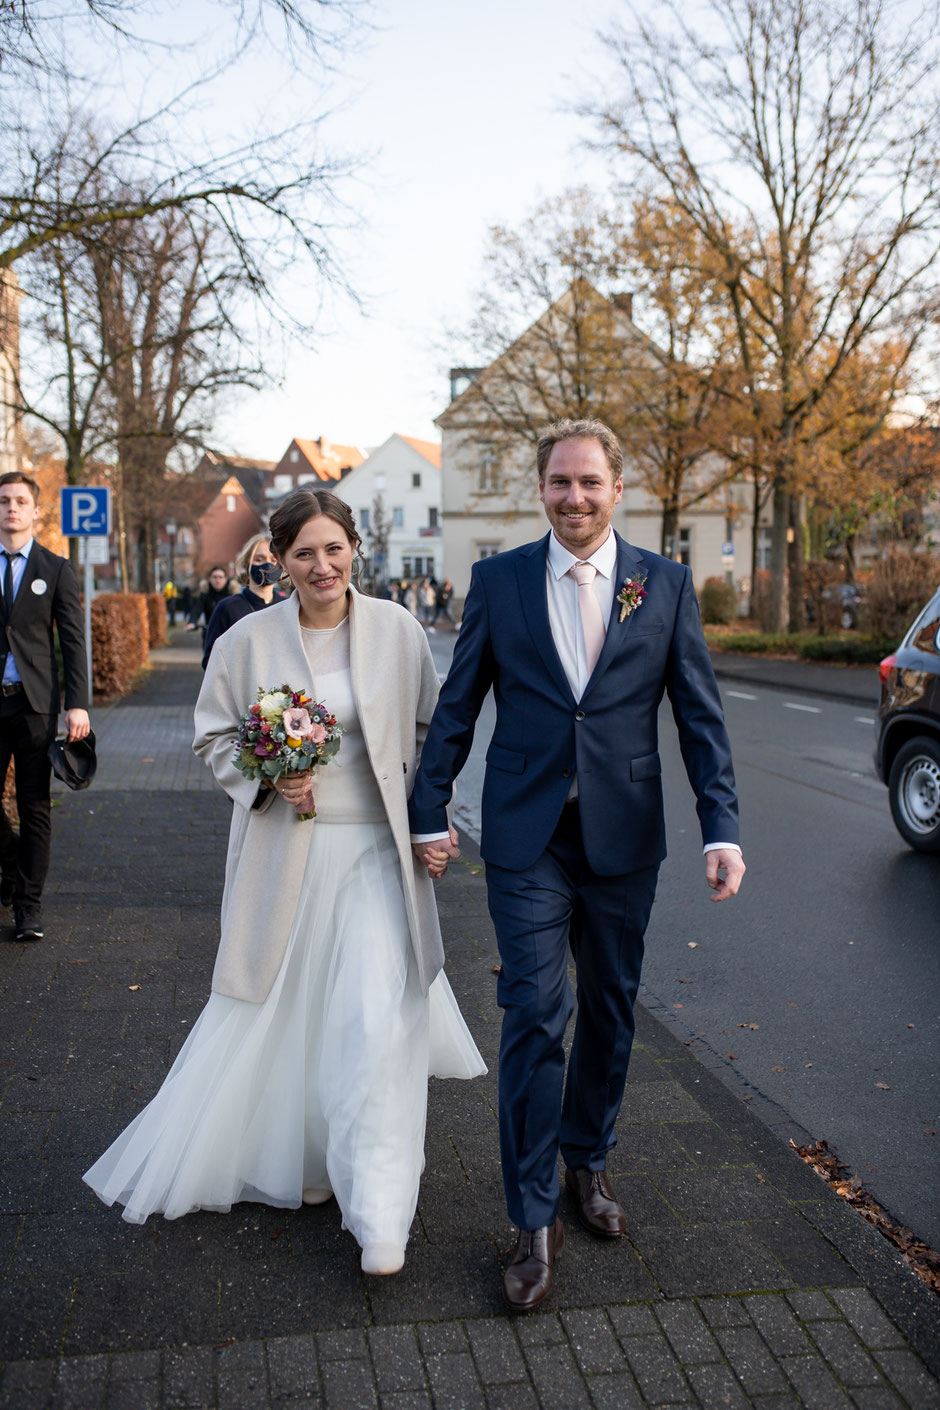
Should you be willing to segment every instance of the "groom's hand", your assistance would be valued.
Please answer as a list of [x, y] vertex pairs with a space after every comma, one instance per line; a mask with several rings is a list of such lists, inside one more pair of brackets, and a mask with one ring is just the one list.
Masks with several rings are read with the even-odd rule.
[[735, 849], [716, 848], [706, 853], [706, 878], [708, 886], [716, 893], [711, 897], [711, 901], [720, 901], [737, 894], [746, 869], [741, 854]]
[[449, 831], [449, 839], [442, 838], [427, 842], [413, 844], [413, 851], [419, 863], [426, 867], [431, 878], [438, 878], [446, 872], [449, 861], [459, 859], [458, 833], [451, 827]]

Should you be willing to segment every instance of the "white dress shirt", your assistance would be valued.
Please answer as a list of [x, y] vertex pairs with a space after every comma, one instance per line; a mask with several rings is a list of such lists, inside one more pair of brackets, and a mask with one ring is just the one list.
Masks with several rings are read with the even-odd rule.
[[617, 547], [614, 533], [610, 530], [607, 538], [588, 560], [580, 560], [561, 544], [553, 532], [550, 538], [547, 562], [547, 595], [549, 620], [554, 644], [575, 699], [580, 700], [589, 680], [576, 580], [570, 574], [571, 567], [580, 561], [591, 563], [597, 571], [592, 587], [607, 628], [614, 600]]

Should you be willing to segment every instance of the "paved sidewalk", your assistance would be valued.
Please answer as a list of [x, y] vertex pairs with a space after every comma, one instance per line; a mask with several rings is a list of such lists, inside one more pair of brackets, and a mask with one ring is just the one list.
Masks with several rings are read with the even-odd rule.
[[548, 1305], [529, 1317], [507, 1317], [499, 1297], [502, 1256], [512, 1237], [502, 1205], [495, 1110], [495, 952], [481, 872], [470, 847], [439, 889], [451, 982], [492, 1072], [480, 1082], [431, 1084], [425, 1177], [405, 1269], [394, 1279], [366, 1279], [334, 1205], [287, 1211], [252, 1205], [134, 1228], [102, 1206], [80, 1181], [82, 1172], [152, 1094], [206, 998], [217, 934], [228, 808], [203, 766], [190, 759], [191, 709], [200, 676], [196, 646], [188, 642], [157, 654], [149, 680], [135, 696], [95, 715], [101, 763], [95, 786], [82, 794], [58, 790], [46, 941], [32, 947], [0, 942], [0, 1071], [2, 1310], [0, 1328], [0, 1408], [101, 1407], [106, 1410], [284, 1407], [397, 1410], [692, 1406], [940, 1408], [940, 1302], [904, 1266], [890, 1245], [848, 1208], [654, 1014], [638, 1010], [639, 1035], [611, 1169], [631, 1219], [627, 1239], [601, 1244], [580, 1229], [563, 1199], [567, 1240]]

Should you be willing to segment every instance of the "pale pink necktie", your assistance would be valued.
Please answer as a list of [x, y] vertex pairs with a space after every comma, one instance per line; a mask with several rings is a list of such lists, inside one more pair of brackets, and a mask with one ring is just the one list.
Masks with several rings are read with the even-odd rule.
[[588, 677], [592, 674], [603, 647], [606, 635], [606, 631], [601, 609], [594, 590], [593, 583], [597, 570], [594, 565], [587, 562], [578, 562], [571, 567], [570, 572], [576, 581], [578, 590], [578, 601], [583, 633]]

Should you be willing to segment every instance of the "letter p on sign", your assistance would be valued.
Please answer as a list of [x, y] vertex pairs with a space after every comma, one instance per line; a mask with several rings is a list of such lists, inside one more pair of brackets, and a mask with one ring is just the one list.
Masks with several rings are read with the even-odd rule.
[[61, 488], [60, 495], [62, 534], [67, 537], [91, 535], [105, 536], [111, 531], [111, 496], [109, 487], [90, 486], [82, 487], [69, 486]]

